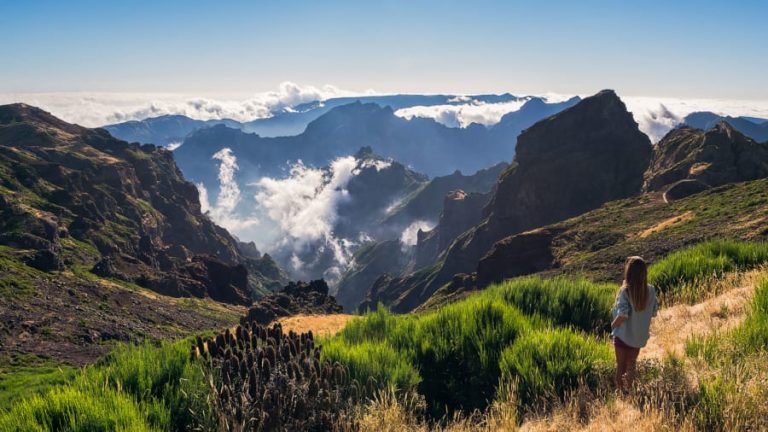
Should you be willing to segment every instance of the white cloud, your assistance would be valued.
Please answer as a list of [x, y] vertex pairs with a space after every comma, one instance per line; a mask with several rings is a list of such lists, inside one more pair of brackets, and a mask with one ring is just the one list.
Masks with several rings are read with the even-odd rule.
[[173, 151], [181, 147], [182, 143], [183, 142], [170, 142], [166, 147], [167, 150], [172, 151]]
[[91, 127], [170, 114], [179, 114], [202, 120], [229, 118], [240, 121], [247, 121], [271, 116], [275, 111], [302, 103], [336, 97], [370, 94], [376, 94], [373, 90], [358, 92], [343, 90], [331, 85], [319, 87], [311, 86], [304, 86], [290, 82], [282, 82], [277, 90], [260, 93], [245, 98], [217, 97], [212, 98], [178, 94], [140, 93], [32, 93], [0, 94], [0, 104], [22, 102], [42, 108], [67, 121]]
[[224, 148], [213, 155], [212, 159], [220, 161], [218, 177], [220, 187], [215, 206], [210, 203], [208, 192], [202, 183], [197, 183], [202, 213], [208, 213], [212, 220], [230, 231], [239, 237], [245, 238], [243, 234], [253, 227], [259, 224], [259, 220], [255, 216], [243, 217], [237, 214], [236, 209], [241, 200], [240, 189], [235, 178], [236, 171], [239, 169], [236, 158], [230, 148]]
[[415, 106], [396, 110], [395, 115], [408, 119], [415, 117], [434, 119], [438, 122], [450, 127], [466, 127], [473, 123], [478, 123], [484, 125], [491, 125], [499, 122], [502, 116], [507, 113], [518, 110], [529, 98], [523, 98], [513, 101], [498, 103], [490, 103], [474, 100], [468, 97], [450, 99], [453, 104], [426, 106]]
[[658, 141], [687, 115], [697, 111], [710, 111], [719, 115], [730, 116], [750, 116], [764, 118], [768, 118], [768, 101], [754, 100], [689, 99], [642, 97], [631, 97], [621, 97], [630, 112], [632, 112], [642, 131], [648, 135], [654, 143]]
[[421, 220], [417, 220], [410, 224], [402, 233], [400, 238], [400, 242], [405, 245], [412, 246], [417, 244], [418, 234], [419, 230], [425, 231], [429, 231], [435, 227], [435, 223], [427, 221]]
[[319, 242], [330, 248], [337, 262], [345, 266], [351, 253], [349, 243], [334, 237], [333, 228], [338, 218], [337, 209], [340, 203], [350, 200], [349, 194], [346, 188], [348, 183], [356, 174], [358, 164], [353, 156], [339, 158], [333, 161], [328, 170], [312, 168], [299, 163], [293, 166], [288, 177], [283, 179], [262, 178], [255, 185], [259, 190], [255, 197], [258, 206], [264, 210], [267, 216], [279, 226], [283, 235], [276, 247], [289, 247], [297, 254], [306, 251], [309, 246]]

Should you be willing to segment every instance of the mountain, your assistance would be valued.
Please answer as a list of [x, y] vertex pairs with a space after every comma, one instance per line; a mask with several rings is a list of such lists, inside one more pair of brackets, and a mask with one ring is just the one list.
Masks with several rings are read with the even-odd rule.
[[725, 116], [721, 116], [711, 112], [695, 112], [688, 115], [683, 119], [682, 124], [698, 129], [707, 130], [715, 127], [719, 123], [724, 121], [731, 125], [734, 129], [751, 138], [759, 142], [763, 142], [768, 141], [768, 119], [741, 116], [737, 117]]
[[[652, 161], [645, 175], [644, 194], [626, 199], [609, 202], [597, 209], [558, 223], [509, 236], [495, 243], [488, 253], [478, 261], [476, 275], [459, 278], [445, 285], [428, 300], [425, 307], [432, 307], [475, 289], [512, 277], [541, 272], [549, 274], [578, 272], [596, 280], [616, 281], [620, 279], [620, 266], [614, 265], [630, 255], [641, 255], [650, 261], [687, 245], [716, 237], [725, 237], [764, 242], [768, 236], [765, 226], [768, 198], [764, 192], [768, 184], [768, 177], [766, 144], [759, 144], [730, 127], [727, 123], [721, 122], [712, 129], [704, 131], [684, 126], [670, 132], [655, 146]], [[686, 194], [679, 193], [681, 186], [692, 182], [703, 186]]]
[[188, 135], [196, 130], [214, 125], [221, 124], [265, 137], [291, 136], [301, 134], [310, 122], [336, 107], [356, 102], [377, 104], [382, 107], [388, 106], [394, 110], [416, 106], [453, 105], [465, 103], [469, 100], [479, 103], [500, 103], [516, 101], [522, 98], [507, 93], [500, 95], [477, 95], [463, 98], [452, 95], [395, 95], [343, 97], [305, 103], [276, 110], [272, 116], [243, 122], [228, 119], [201, 121], [181, 115], [167, 115], [140, 120], [136, 120], [104, 126], [114, 137], [128, 141], [166, 146], [173, 143], [180, 143]]
[[[22, 104], [0, 106], [0, 259], [3, 269], [0, 284], [3, 299], [1, 315], [7, 316], [26, 311], [32, 321], [46, 308], [80, 305], [77, 311], [59, 310], [61, 319], [101, 306], [93, 321], [109, 320], [110, 315], [121, 318], [98, 329], [85, 320], [82, 325], [69, 321], [59, 324], [69, 326], [63, 333], [90, 331], [103, 332], [118, 326], [112, 337], [126, 338], [139, 331], [158, 333], [159, 329], [149, 329], [147, 323], [158, 322], [156, 307], [166, 305], [168, 313], [184, 314], [165, 320], [192, 328], [223, 322], [213, 314], [196, 325], [188, 323], [210, 306], [191, 313], [168, 297], [205, 298], [228, 304], [250, 305], [252, 292], [264, 289], [254, 284], [257, 279], [268, 280], [266, 275], [249, 275], [248, 268], [263, 268], [273, 270], [270, 257], [248, 257], [240, 252], [237, 242], [227, 231], [216, 225], [201, 213], [197, 189], [183, 178], [170, 152], [151, 145], [129, 144], [114, 138], [102, 129], [89, 129], [66, 123], [37, 108]], [[147, 299], [137, 299], [142, 291], [154, 291]], [[138, 306], [153, 308], [136, 313]], [[136, 321], [138, 316], [147, 319], [146, 324]]]
[[635, 195], [641, 191], [643, 176], [652, 156], [652, 148], [647, 136], [640, 132], [637, 124], [623, 103], [613, 91], [606, 90], [583, 100], [574, 106], [541, 121], [526, 130], [518, 137], [515, 160], [501, 176], [492, 199], [484, 211], [485, 220], [456, 238], [440, 263], [403, 277], [378, 280], [361, 308], [375, 307], [378, 302], [390, 300], [389, 306], [396, 311], [408, 311], [423, 303], [439, 288], [458, 274], [474, 272], [478, 262], [491, 248], [495, 242], [513, 234], [569, 218], [596, 208], [607, 202]]
[[646, 175], [644, 189], [648, 191], [665, 191], [667, 199], [677, 199], [713, 187], [729, 183], [752, 180], [768, 176], [768, 143], [759, 143], [741, 133], [725, 121], [721, 121], [711, 128], [704, 130], [683, 126], [671, 131], [656, 145], [653, 159]]
[[453, 191], [461, 190], [467, 193], [479, 192], [487, 193], [494, 187], [499, 176], [509, 165], [505, 162], [501, 162], [488, 168], [482, 169], [470, 175], [465, 175], [458, 170], [451, 174], [434, 178], [417, 191], [391, 209], [384, 223], [393, 224], [419, 220], [437, 222], [443, 207], [445, 197]]
[[113, 136], [124, 141], [165, 146], [182, 143], [185, 137], [195, 130], [220, 124], [236, 128], [243, 127], [240, 123], [234, 120], [211, 120], [205, 121], [192, 119], [182, 115], [167, 115], [157, 117], [109, 125], [103, 127]]
[[[438, 231], [446, 212], [450, 219], [455, 212], [449, 197], [459, 194], [467, 195], [463, 190], [469, 190], [472, 197], [479, 196], [485, 197], [479, 207], [486, 203], [500, 173], [508, 164], [500, 163], [490, 168], [481, 170], [472, 175], [463, 175], [460, 171], [447, 176], [437, 177], [421, 185], [418, 189], [400, 201], [393, 210], [391, 205], [385, 209], [383, 221], [377, 221], [378, 229], [369, 231], [373, 236], [374, 241], [362, 246], [353, 256], [348, 267], [336, 287], [337, 297], [346, 310], [355, 310], [376, 278], [384, 273], [398, 275], [410, 268], [421, 267], [418, 256], [426, 254], [417, 245], [415, 249], [411, 242], [424, 235], [420, 227], [439, 225], [428, 233], [432, 235]], [[470, 227], [479, 220], [480, 209], [476, 217], [465, 223], [466, 228]], [[349, 205], [356, 206], [354, 198]], [[434, 257], [430, 257], [429, 263], [434, 262]], [[424, 240], [418, 240], [419, 245]]]
[[490, 127], [492, 133], [504, 136], [517, 136], [524, 130], [541, 120], [573, 106], [582, 100], [580, 97], [576, 96], [565, 101], [556, 103], [547, 103], [544, 99], [537, 97], [533, 97], [524, 103], [519, 110], [510, 112], [504, 115], [497, 124]]

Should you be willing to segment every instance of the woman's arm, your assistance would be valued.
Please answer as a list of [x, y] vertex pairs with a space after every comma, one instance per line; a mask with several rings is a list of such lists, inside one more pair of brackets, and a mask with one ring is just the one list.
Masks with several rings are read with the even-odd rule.
[[617, 328], [621, 326], [628, 318], [628, 317], [624, 315], [620, 315], [615, 318], [611, 324], [612, 328]]

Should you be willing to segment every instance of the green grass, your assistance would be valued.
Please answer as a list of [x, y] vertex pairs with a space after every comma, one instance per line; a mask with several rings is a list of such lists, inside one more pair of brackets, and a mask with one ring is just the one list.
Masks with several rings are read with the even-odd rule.
[[529, 315], [537, 315], [558, 326], [568, 326], [588, 332], [606, 332], [610, 330], [610, 323], [611, 319], [610, 310], [615, 298], [618, 287], [614, 284], [597, 284], [584, 279], [571, 279], [563, 277], [545, 279], [535, 276], [512, 279], [490, 289], [487, 295], [498, 295], [507, 302], [516, 306], [523, 312]]
[[0, 369], [0, 409], [9, 409], [15, 401], [39, 394], [44, 392], [52, 387], [70, 382], [75, 376], [75, 369], [65, 365], [60, 366], [48, 365], [42, 365], [38, 366], [23, 366], [9, 367]]
[[120, 430], [133, 431], [211, 429], [215, 426], [209, 399], [209, 389], [204, 379], [201, 364], [189, 361], [189, 349], [193, 339], [188, 338], [177, 342], [166, 342], [159, 345], [120, 346], [96, 363], [61, 379], [47, 377], [41, 370], [37, 378], [13, 377], [10, 381], [13, 386], [25, 380], [29, 382], [39, 381], [49, 389], [13, 402], [11, 407], [0, 411], [0, 431], [13, 430], [66, 430], [105, 431]]
[[[731, 240], [711, 240], [671, 253], [652, 265], [649, 270], [649, 282], [655, 286], [663, 295], [672, 300], [681, 299], [695, 302], [708, 293], [701, 292], [701, 287], [716, 284], [706, 283], [722, 277], [729, 272], [749, 270], [768, 262], [768, 242], [743, 242]], [[686, 288], [696, 287], [699, 291], [693, 292], [686, 292]]]
[[[502, 372], [501, 359], [504, 352], [537, 331], [559, 326], [571, 327], [575, 330], [554, 330], [570, 336], [566, 341], [586, 350], [601, 346], [598, 342], [580, 333], [581, 329], [602, 332], [609, 317], [609, 308], [618, 287], [605, 284], [593, 284], [585, 280], [551, 279], [525, 277], [494, 286], [460, 301], [423, 314], [395, 315], [382, 308], [348, 324], [340, 334], [324, 343], [324, 355], [347, 365], [361, 382], [372, 376], [379, 382], [409, 390], [414, 381], [409, 364], [418, 374], [418, 392], [425, 396], [432, 414], [438, 416], [457, 409], [468, 411], [484, 408], [494, 397]], [[585, 362], [604, 357], [598, 348], [599, 355], [583, 357]]]
[[34, 281], [41, 278], [47, 277], [47, 274], [28, 266], [23, 263], [23, 255], [17, 250], [7, 246], [0, 245], [0, 297], [11, 298], [23, 298], [33, 293], [35, 289]]
[[612, 353], [606, 344], [595, 339], [586, 337], [571, 330], [562, 328], [536, 331], [523, 335], [517, 342], [503, 351], [500, 362], [502, 374], [505, 378], [517, 380], [518, 400], [524, 403], [531, 403], [540, 398], [550, 399], [554, 396], [563, 397], [566, 390], [574, 388], [583, 383], [592, 387], [597, 385], [599, 376], [612, 365], [613, 357]]

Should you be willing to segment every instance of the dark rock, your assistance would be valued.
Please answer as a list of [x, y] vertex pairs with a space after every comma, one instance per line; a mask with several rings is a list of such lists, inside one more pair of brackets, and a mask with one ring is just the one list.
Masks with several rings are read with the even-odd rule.
[[478, 285], [484, 286], [510, 278], [535, 273], [552, 268], [555, 260], [552, 250], [552, 241], [560, 232], [556, 229], [541, 228], [508, 237], [496, 243], [488, 254], [479, 261], [477, 269]]
[[697, 179], [683, 179], [669, 186], [664, 195], [667, 201], [675, 201], [706, 190], [710, 187]]
[[481, 258], [488, 253], [496, 242], [508, 236], [570, 218], [596, 208], [609, 201], [625, 198], [640, 193], [644, 175], [652, 155], [652, 146], [647, 136], [638, 130], [638, 126], [624, 104], [613, 91], [606, 90], [583, 100], [576, 105], [542, 121], [525, 130], [518, 138], [515, 159], [511, 166], [501, 175], [492, 199], [484, 211], [484, 220], [460, 236], [452, 243], [443, 260], [428, 278], [417, 276], [424, 271], [391, 280], [387, 286], [379, 286], [378, 290], [388, 293], [381, 297], [394, 299], [393, 310], [404, 311], [410, 310], [403, 303], [410, 305], [423, 303], [440, 287], [450, 281], [454, 273], [474, 273]]
[[32, 234], [21, 232], [0, 233], [0, 244], [16, 248], [25, 249], [50, 250], [53, 246], [50, 241]]
[[342, 308], [333, 297], [328, 295], [328, 286], [324, 280], [316, 280], [309, 283], [301, 282], [291, 282], [280, 291], [264, 297], [252, 305], [247, 314], [241, 321], [242, 324], [249, 323], [268, 324], [277, 318], [301, 314], [327, 314], [340, 313]]
[[663, 191], [677, 184], [682, 180], [695, 180], [699, 183], [686, 183], [679, 185], [677, 193], [688, 194], [699, 192], [705, 187], [716, 187], [724, 184], [758, 179], [768, 177], [768, 143], [759, 143], [733, 129], [728, 123], [720, 122], [714, 128], [704, 131], [687, 127], [682, 127], [672, 130], [656, 145], [652, 162], [645, 176], [644, 191]]
[[46, 271], [46, 272], [63, 270], [64, 266], [60, 258], [56, 253], [49, 249], [43, 249], [35, 252], [32, 256], [25, 260], [26, 264], [39, 270]]

